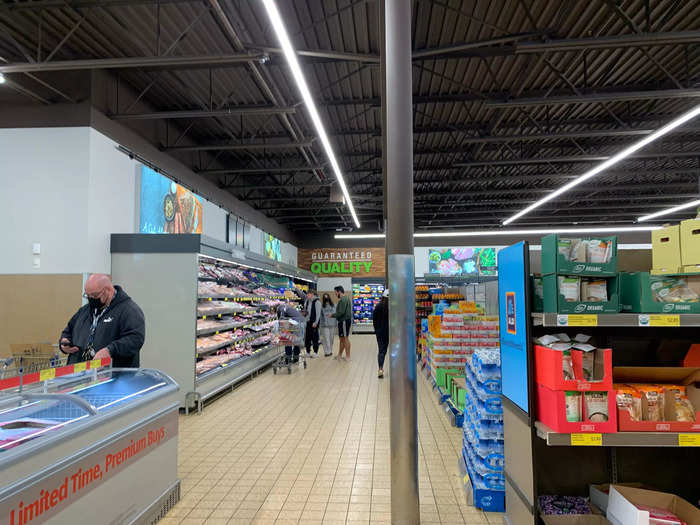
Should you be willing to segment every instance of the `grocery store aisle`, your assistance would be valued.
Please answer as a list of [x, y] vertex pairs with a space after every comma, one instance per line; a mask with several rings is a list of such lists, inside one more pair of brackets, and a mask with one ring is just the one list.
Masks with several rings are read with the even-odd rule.
[[[274, 375], [270, 370], [207, 406], [201, 415], [180, 416], [179, 474], [182, 480], [182, 500], [160, 524], [300, 524], [390, 523], [389, 381], [376, 378], [376, 349], [374, 336], [354, 335], [353, 340], [353, 360], [349, 363], [322, 357], [310, 360], [308, 369]], [[450, 426], [424, 378], [419, 376], [420, 488], [422, 523], [502, 525], [502, 515], [489, 516], [465, 504], [457, 467], [461, 433]]]

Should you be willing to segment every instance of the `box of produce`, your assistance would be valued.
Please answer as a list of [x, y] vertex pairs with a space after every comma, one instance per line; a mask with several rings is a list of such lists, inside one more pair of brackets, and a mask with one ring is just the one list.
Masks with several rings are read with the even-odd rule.
[[552, 390], [538, 383], [537, 388], [537, 411], [539, 419], [546, 425], [556, 432], [563, 433], [617, 433], [617, 415], [614, 391], [589, 391], [583, 392], [575, 391]]
[[620, 309], [619, 294], [619, 280], [617, 276], [604, 278], [580, 276], [570, 276], [549, 274], [542, 277], [544, 294], [544, 311], [550, 313], [565, 313], [584, 314], [619, 313]]
[[635, 432], [700, 432], [700, 389], [696, 386], [700, 380], [700, 368], [666, 367], [616, 367], [613, 372], [615, 381], [616, 401], [620, 431]]
[[597, 348], [592, 345], [588, 344], [588, 336], [579, 335], [571, 341], [566, 334], [544, 336], [537, 340], [539, 344], [535, 344], [535, 373], [537, 382], [553, 390], [584, 391], [602, 391], [611, 390], [613, 382], [612, 365], [612, 350]]
[[615, 276], [617, 272], [617, 240], [616, 236], [593, 238], [577, 238], [552, 234], [542, 238], [541, 245], [541, 257], [542, 275], [557, 274], [591, 276]]
[[700, 264], [700, 218], [684, 220], [680, 224], [680, 242], [681, 260], [682, 266], [692, 266]]
[[652, 274], [659, 274], [678, 273], [682, 265], [681, 259], [680, 236], [680, 229], [679, 225], [675, 225], [652, 231]]
[[692, 525], [700, 523], [700, 509], [683, 499], [673, 494], [617, 485], [611, 485], [607, 513], [607, 517], [613, 524], [620, 525]]
[[622, 311], [638, 313], [700, 313], [700, 275], [651, 275], [647, 272], [620, 273], [620, 299]]

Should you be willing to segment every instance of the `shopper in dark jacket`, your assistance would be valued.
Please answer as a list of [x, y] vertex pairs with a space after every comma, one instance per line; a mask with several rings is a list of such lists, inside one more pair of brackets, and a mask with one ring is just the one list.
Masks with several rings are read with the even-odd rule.
[[88, 304], [82, 306], [70, 320], [61, 335], [60, 348], [63, 353], [69, 354], [68, 364], [94, 359], [111, 358], [113, 367], [122, 367], [137, 368], [140, 364], [140, 351], [145, 339], [145, 321], [143, 311], [126, 293], [121, 287], [113, 285], [109, 277], [101, 274], [93, 274], [86, 280], [84, 297], [88, 299]]
[[[306, 320], [305, 347], [308, 355], [313, 358], [318, 356], [319, 342], [320, 326], [322, 310], [321, 304], [314, 290], [309, 290], [306, 295], [303, 309]], [[311, 354], [311, 349], [313, 345], [314, 354]]]
[[383, 378], [383, 369], [385, 358], [387, 352], [389, 340], [389, 310], [388, 299], [389, 291], [385, 290], [381, 299], [374, 309], [372, 319], [378, 345], [378, 377]]

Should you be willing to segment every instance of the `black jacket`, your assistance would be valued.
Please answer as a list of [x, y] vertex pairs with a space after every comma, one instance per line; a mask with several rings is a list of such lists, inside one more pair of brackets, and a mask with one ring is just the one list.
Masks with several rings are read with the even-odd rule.
[[[137, 368], [140, 364], [139, 352], [145, 341], [145, 318], [141, 309], [126, 293], [120, 286], [115, 286], [117, 292], [115, 297], [102, 315], [98, 322], [92, 347], [97, 351], [106, 347], [110, 352], [113, 367], [122, 367]], [[68, 364], [79, 362], [83, 360], [82, 354], [88, 343], [92, 321], [92, 316], [89, 305], [83, 305], [70, 320], [61, 334], [61, 338], [67, 338], [76, 346], [80, 347], [80, 351], [69, 355]]]
[[382, 300], [374, 307], [372, 319], [375, 332], [377, 339], [384, 341], [388, 341], [389, 337], [389, 314], [388, 301]]

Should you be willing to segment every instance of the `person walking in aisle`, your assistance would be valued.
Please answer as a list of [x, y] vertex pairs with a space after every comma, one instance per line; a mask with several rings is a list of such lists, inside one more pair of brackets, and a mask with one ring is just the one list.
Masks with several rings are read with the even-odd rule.
[[336, 310], [332, 302], [329, 293], [323, 294], [322, 303], [321, 332], [321, 338], [324, 351], [324, 356], [327, 357], [332, 355], [334, 336], [337, 324], [335, 320], [332, 316]]
[[388, 301], [389, 291], [388, 289], [383, 292], [383, 296], [374, 309], [372, 318], [378, 346], [378, 378], [383, 378], [384, 375], [383, 370], [384, 363], [389, 341], [389, 306]]
[[[321, 304], [314, 290], [309, 290], [306, 296], [303, 310], [304, 310], [306, 321], [305, 348], [308, 355], [313, 358], [318, 356], [319, 342], [319, 333], [322, 314]], [[313, 345], [314, 354], [311, 354], [311, 349]]]
[[[334, 289], [338, 300], [336, 307], [336, 312], [331, 316], [338, 321], [339, 351], [337, 358], [350, 360], [350, 356], [351, 344], [349, 339], [352, 320], [352, 307], [349, 299], [345, 294], [343, 286], [336, 286]], [[343, 351], [345, 351], [346, 357], [343, 357]]]

